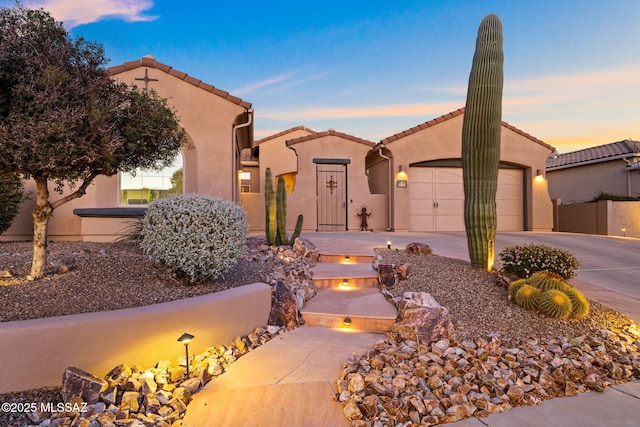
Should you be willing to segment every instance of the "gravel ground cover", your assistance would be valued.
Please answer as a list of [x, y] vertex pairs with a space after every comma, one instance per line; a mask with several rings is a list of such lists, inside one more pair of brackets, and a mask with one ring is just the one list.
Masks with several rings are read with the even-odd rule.
[[[170, 301], [214, 292], [264, 280], [273, 268], [271, 263], [250, 262], [252, 252], [258, 251], [264, 240], [251, 238], [237, 265], [222, 278], [194, 285], [187, 284], [160, 266], [155, 265], [132, 243], [51, 242], [49, 247], [50, 275], [34, 282], [27, 280], [31, 259], [31, 242], [0, 242], [0, 276], [9, 276], [0, 278], [0, 321], [14, 321], [79, 313], [121, 309]], [[390, 292], [396, 297], [401, 297], [405, 291], [427, 292], [449, 310], [456, 332], [461, 339], [474, 339], [499, 334], [504, 346], [532, 337], [579, 337], [594, 329], [619, 329], [633, 322], [625, 316], [596, 302], [591, 302], [591, 313], [583, 320], [554, 320], [526, 311], [507, 299], [507, 289], [496, 285], [495, 275], [473, 269], [468, 262], [433, 255], [423, 256], [379, 249], [378, 253], [385, 263], [407, 263], [411, 264], [408, 278], [402, 281]], [[61, 400], [58, 387], [0, 395], [1, 402], [57, 402]], [[0, 412], [0, 425], [10, 427], [27, 425], [26, 419]]]

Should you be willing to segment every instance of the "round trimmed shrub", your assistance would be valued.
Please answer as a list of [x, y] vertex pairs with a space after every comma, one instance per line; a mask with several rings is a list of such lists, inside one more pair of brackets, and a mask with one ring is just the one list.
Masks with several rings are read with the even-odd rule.
[[199, 194], [175, 195], [156, 200], [150, 204], [143, 221], [141, 247], [152, 261], [162, 263], [177, 272], [188, 275], [192, 283], [206, 279], [214, 279], [220, 277], [234, 265], [245, 246], [249, 228], [245, 211], [233, 202]]
[[4, 233], [11, 225], [15, 217], [18, 213], [22, 202], [24, 199], [23, 181], [19, 175], [15, 174], [4, 174], [0, 176], [0, 205], [2, 205], [2, 209], [0, 209], [0, 234]]
[[538, 309], [541, 297], [541, 291], [537, 288], [531, 285], [523, 285], [517, 292], [515, 296], [515, 302], [521, 307], [527, 310], [536, 310]]
[[558, 319], [566, 319], [572, 314], [572, 304], [568, 295], [561, 291], [557, 290], [549, 290], [541, 293], [539, 308], [542, 313], [550, 317]]
[[569, 251], [562, 249], [553, 247], [543, 244], [536, 244], [532, 243], [527, 245], [517, 245], [506, 247], [499, 253], [503, 272], [512, 273], [522, 278], [528, 278], [534, 273], [546, 270], [557, 274], [566, 280], [575, 276], [575, 272], [580, 265], [578, 259]]

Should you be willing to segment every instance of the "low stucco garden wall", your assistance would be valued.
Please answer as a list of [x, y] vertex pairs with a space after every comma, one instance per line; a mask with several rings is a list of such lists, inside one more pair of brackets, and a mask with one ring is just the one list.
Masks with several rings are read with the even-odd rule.
[[596, 202], [591, 202], [562, 205], [560, 199], [554, 199], [555, 231], [628, 237], [640, 238], [640, 201], [618, 201], [604, 200]]
[[256, 328], [267, 324], [271, 305], [271, 287], [261, 282], [207, 295], [149, 306], [105, 312], [81, 314], [31, 320], [0, 323], [0, 393], [60, 385], [65, 367], [74, 366], [102, 377], [118, 364], [153, 366], [158, 360], [173, 360], [185, 354], [184, 345], [176, 341], [186, 331], [196, 336], [189, 346], [190, 355], [200, 353], [207, 347], [228, 342], [237, 336], [247, 335]]

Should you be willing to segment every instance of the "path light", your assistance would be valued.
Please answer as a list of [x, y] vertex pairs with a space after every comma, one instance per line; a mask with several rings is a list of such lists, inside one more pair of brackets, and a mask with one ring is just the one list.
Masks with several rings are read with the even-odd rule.
[[387, 249], [390, 250], [391, 250], [391, 242], [389, 239], [387, 242]]
[[191, 340], [195, 338], [194, 335], [184, 332], [177, 340], [177, 341], [182, 343], [185, 345], [186, 359], [186, 376], [188, 379], [189, 375], [189, 359], [188, 346]]

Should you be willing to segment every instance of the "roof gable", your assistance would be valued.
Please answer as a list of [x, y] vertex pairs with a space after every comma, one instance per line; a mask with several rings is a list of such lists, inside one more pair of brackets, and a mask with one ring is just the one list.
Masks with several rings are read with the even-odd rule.
[[369, 147], [373, 147], [376, 145], [374, 142], [336, 131], [330, 128], [329, 130], [312, 134], [305, 136], [299, 137], [285, 142], [288, 147], [296, 144], [320, 138], [327, 136], [335, 136], [369, 146]]
[[[438, 117], [401, 132], [395, 134], [382, 140], [381, 143], [385, 145], [422, 130], [436, 125], [456, 117], [464, 114], [464, 107]], [[554, 146], [549, 145], [529, 134], [513, 126], [506, 122], [502, 121], [501, 125], [506, 128], [538, 144], [543, 146], [551, 151], [555, 150]]]
[[558, 155], [556, 157], [547, 159], [546, 166], [549, 170], [566, 168], [579, 166], [587, 164], [603, 162], [622, 158], [638, 156], [640, 153], [640, 144], [636, 141], [623, 140], [616, 142], [592, 147]]
[[140, 60], [132, 61], [119, 65], [110, 67], [108, 71], [110, 75], [114, 76], [123, 72], [142, 67], [155, 68], [195, 86], [201, 89], [212, 93], [245, 108], [251, 108], [251, 103], [245, 101], [213, 86], [195, 78], [190, 76], [167, 65], [159, 62], [152, 56], [145, 56]]
[[295, 131], [299, 130], [303, 130], [308, 132], [311, 134], [315, 134], [316, 132], [304, 126], [300, 125], [301, 126], [294, 127], [263, 138], [254, 142], [254, 146], [282, 136]]

